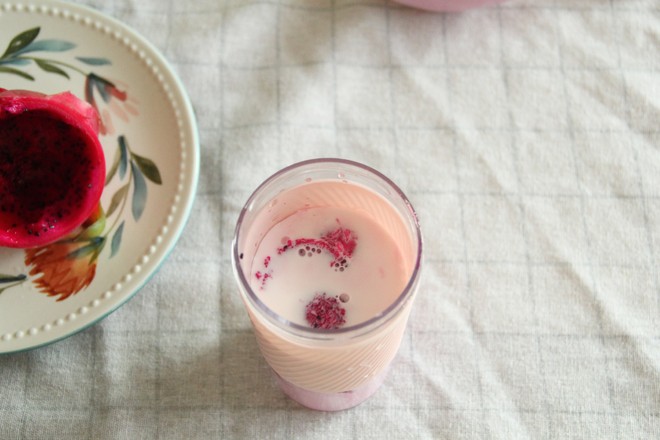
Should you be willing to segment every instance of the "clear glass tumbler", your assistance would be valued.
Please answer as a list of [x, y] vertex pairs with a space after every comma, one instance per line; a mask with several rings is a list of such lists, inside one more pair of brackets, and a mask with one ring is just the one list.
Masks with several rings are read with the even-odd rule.
[[[346, 409], [359, 404], [372, 395], [383, 383], [389, 367], [399, 348], [419, 282], [422, 259], [422, 235], [416, 214], [405, 194], [387, 177], [375, 170], [359, 163], [341, 159], [324, 159], [304, 161], [284, 168], [263, 182], [248, 199], [238, 218], [231, 253], [234, 273], [261, 352], [272, 369], [277, 382], [284, 393], [302, 405], [316, 410], [331, 411]], [[404, 287], [389, 305], [368, 319], [343, 328], [321, 329], [297, 323], [275, 312], [262, 301], [250, 282], [256, 250], [266, 233], [274, 226], [298, 211], [319, 206], [337, 206], [365, 213], [386, 230], [400, 246], [405, 276]], [[313, 190], [317, 182], [338, 183], [324, 186], [322, 190]]]

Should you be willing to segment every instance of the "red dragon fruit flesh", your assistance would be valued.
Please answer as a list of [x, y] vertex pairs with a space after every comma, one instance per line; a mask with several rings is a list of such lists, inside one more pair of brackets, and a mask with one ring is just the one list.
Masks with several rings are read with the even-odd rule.
[[29, 248], [46, 245], [64, 237], [76, 230], [93, 212], [99, 203], [105, 180], [105, 159], [98, 135], [98, 116], [93, 107], [68, 92], [53, 95], [21, 90], [7, 90], [0, 88], [0, 246], [16, 248]]

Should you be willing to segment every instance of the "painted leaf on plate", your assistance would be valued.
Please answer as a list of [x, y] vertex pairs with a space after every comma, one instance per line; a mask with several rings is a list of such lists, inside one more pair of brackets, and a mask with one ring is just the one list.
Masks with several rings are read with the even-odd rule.
[[6, 50], [1, 57], [4, 57], [10, 55], [19, 51], [24, 48], [36, 39], [40, 31], [40, 27], [36, 27], [22, 32], [15, 36], [10, 42]]

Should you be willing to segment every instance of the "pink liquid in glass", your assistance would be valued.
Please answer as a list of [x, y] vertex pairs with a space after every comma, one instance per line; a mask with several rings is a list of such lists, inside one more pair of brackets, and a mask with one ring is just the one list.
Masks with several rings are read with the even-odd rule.
[[[289, 321], [302, 325], [315, 325], [306, 319], [307, 306], [319, 295], [326, 294], [338, 308], [346, 312], [337, 328], [358, 324], [372, 318], [392, 304], [405, 286], [408, 278], [405, 273], [402, 252], [392, 236], [382, 226], [359, 210], [334, 206], [309, 208], [295, 212], [268, 231], [259, 245], [252, 266], [251, 286], [266, 306]], [[332, 240], [333, 234], [348, 238], [350, 252], [346, 252], [344, 243], [340, 240]], [[331, 186], [346, 184], [324, 183], [325, 191], [332, 191]]]

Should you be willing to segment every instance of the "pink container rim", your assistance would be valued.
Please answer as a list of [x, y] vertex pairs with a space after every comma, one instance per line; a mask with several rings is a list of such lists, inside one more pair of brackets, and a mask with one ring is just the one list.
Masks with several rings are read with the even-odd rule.
[[[396, 316], [398, 312], [413, 295], [419, 281], [421, 269], [423, 240], [417, 214], [407, 197], [399, 187], [389, 178], [375, 169], [361, 163], [350, 160], [337, 158], [317, 158], [294, 163], [278, 171], [269, 177], [258, 186], [250, 196], [239, 214], [232, 243], [231, 257], [234, 274], [250, 302], [265, 316], [278, 327], [295, 335], [313, 339], [331, 339], [337, 336], [351, 334], [359, 336], [381, 326]], [[379, 180], [395, 194], [405, 206], [411, 222], [414, 227], [415, 242], [417, 249], [413, 270], [409, 279], [402, 291], [395, 301], [380, 313], [369, 319], [354, 325], [337, 329], [321, 329], [313, 328], [294, 323], [286, 319], [272, 310], [262, 302], [252, 288], [241, 267], [241, 254], [239, 247], [241, 226], [255, 199], [264, 188], [278, 181], [293, 171], [305, 168], [312, 169], [322, 169], [328, 171], [345, 171], [349, 168], [358, 173], [368, 174]], [[331, 167], [342, 166], [342, 170], [327, 168], [318, 168], [324, 165]]]
[[506, 0], [393, 0], [396, 2], [408, 6], [429, 11], [442, 12], [459, 12], [484, 6], [493, 5], [502, 2]]

